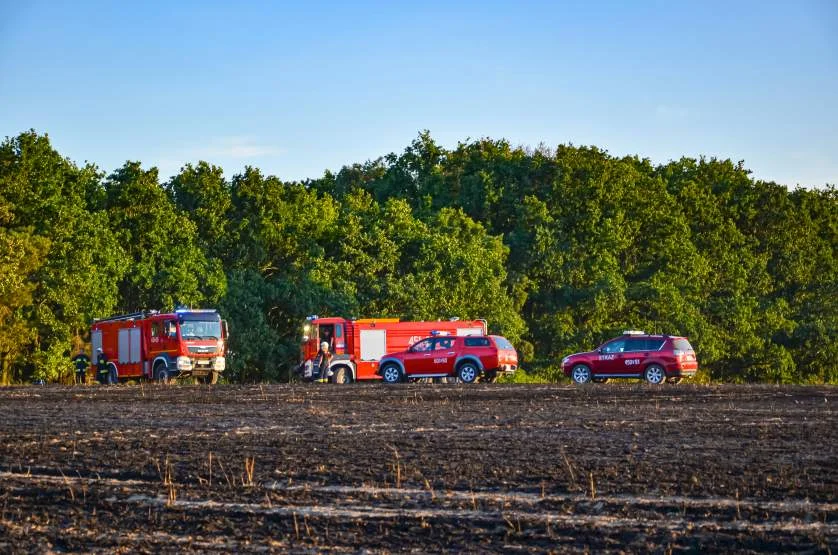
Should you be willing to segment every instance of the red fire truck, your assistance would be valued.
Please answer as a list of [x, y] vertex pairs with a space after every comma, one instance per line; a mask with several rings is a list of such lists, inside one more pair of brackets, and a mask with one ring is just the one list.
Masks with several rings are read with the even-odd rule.
[[438, 334], [447, 334], [461, 336], [487, 334], [487, 322], [483, 320], [464, 321], [456, 318], [437, 321], [400, 321], [396, 319], [367, 319], [353, 320], [336, 317], [324, 318], [310, 316], [304, 324], [300, 360], [298, 372], [305, 380], [326, 379], [318, 375], [313, 363], [322, 342], [328, 343], [334, 356], [330, 364], [331, 376], [327, 378], [334, 383], [349, 383], [360, 380], [382, 380], [377, 373], [379, 360], [386, 354], [405, 350], [423, 338]]
[[95, 375], [98, 350], [102, 349], [108, 360], [107, 383], [115, 383], [124, 379], [153, 379], [164, 383], [173, 377], [197, 377], [201, 382], [215, 384], [225, 368], [225, 347], [227, 335], [227, 326], [216, 310], [179, 310], [169, 313], [161, 313], [157, 311], [145, 311], [94, 320], [91, 331], [92, 351], [92, 369]]

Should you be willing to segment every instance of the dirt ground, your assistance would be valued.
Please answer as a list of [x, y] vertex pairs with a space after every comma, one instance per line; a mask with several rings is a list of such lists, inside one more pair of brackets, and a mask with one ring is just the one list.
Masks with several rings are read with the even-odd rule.
[[628, 383], [586, 386], [505, 385], [199, 386], [159, 385], [0, 388], [0, 552], [126, 552], [169, 553], [225, 551], [440, 552], [646, 552], [838, 552], [838, 388], [753, 386], [650, 386]]

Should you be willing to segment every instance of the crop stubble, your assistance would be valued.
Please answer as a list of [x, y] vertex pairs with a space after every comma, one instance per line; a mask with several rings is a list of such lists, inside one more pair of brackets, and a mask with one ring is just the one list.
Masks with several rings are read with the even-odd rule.
[[334, 551], [647, 551], [721, 550], [730, 551], [835, 551], [838, 534], [838, 390], [824, 387], [599, 385], [595, 386], [411, 385], [391, 387], [371, 384], [350, 386], [216, 386], [16, 387], [0, 389], [0, 551], [65, 550], [136, 552], [329, 550]]

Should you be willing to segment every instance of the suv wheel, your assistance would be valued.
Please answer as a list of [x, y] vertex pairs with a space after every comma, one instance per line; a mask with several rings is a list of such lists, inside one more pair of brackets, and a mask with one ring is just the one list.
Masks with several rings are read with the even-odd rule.
[[660, 365], [652, 364], [647, 367], [644, 372], [644, 377], [647, 382], [654, 385], [658, 385], [663, 383], [666, 378], [664, 369]]
[[572, 367], [571, 374], [573, 381], [579, 384], [584, 384], [590, 382], [592, 378], [591, 371], [589, 367], [583, 364], [578, 364]]
[[474, 363], [470, 362], [464, 362], [458, 367], [457, 372], [457, 376], [463, 383], [470, 384], [475, 382], [477, 378], [479, 373], [479, 369]]
[[384, 381], [389, 384], [395, 384], [401, 381], [402, 377], [401, 373], [401, 369], [395, 364], [386, 364], [381, 370], [381, 374]]

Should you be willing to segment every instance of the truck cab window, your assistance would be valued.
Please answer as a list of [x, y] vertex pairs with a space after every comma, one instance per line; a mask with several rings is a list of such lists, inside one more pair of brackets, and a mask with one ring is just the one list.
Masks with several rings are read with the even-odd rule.
[[410, 351], [415, 352], [422, 352], [429, 351], [433, 349], [433, 339], [427, 339], [414, 344], [410, 349]]
[[439, 350], [445, 350], [453, 348], [453, 338], [447, 338], [445, 339], [438, 339], [436, 349]]
[[333, 346], [334, 329], [334, 325], [329, 324], [327, 325], [320, 325], [319, 330], [320, 342], [327, 342], [331, 346]]

